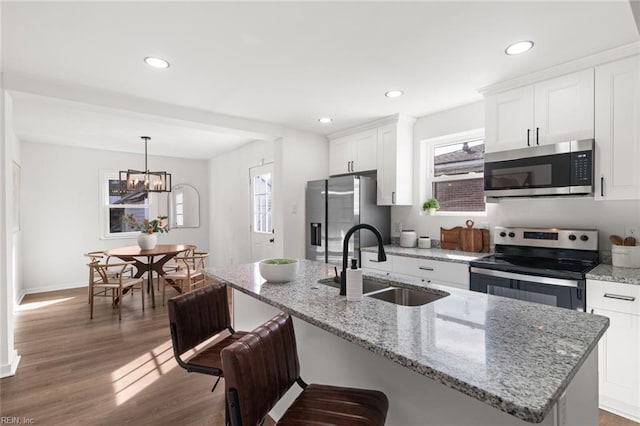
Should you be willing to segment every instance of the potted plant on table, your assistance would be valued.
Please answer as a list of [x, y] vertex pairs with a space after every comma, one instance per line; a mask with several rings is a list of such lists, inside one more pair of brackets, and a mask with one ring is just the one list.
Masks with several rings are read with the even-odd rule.
[[440, 208], [439, 202], [434, 198], [429, 198], [424, 202], [422, 207], [424, 211], [428, 211], [429, 215], [434, 215], [436, 211], [436, 210]]
[[167, 216], [159, 216], [155, 219], [151, 220], [145, 219], [140, 223], [132, 213], [128, 213], [123, 219], [129, 224], [129, 228], [133, 230], [140, 231], [140, 234], [137, 240], [138, 244], [142, 250], [149, 250], [154, 248], [157, 243], [157, 234], [162, 233], [169, 232], [170, 228], [168, 224], [164, 224], [163, 220], [167, 219]]

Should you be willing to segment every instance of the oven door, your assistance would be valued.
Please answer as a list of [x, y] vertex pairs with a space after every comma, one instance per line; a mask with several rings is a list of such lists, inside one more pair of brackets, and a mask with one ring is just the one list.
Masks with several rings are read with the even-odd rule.
[[538, 303], [580, 311], [584, 311], [586, 307], [585, 292], [585, 280], [571, 280], [520, 274], [516, 273], [471, 267], [470, 272], [470, 290], [511, 298]]

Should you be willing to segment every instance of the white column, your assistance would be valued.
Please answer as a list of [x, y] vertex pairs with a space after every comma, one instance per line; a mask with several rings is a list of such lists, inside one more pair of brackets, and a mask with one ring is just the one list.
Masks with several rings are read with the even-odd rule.
[[12, 171], [13, 151], [12, 146], [13, 142], [12, 117], [12, 101], [9, 95], [5, 93], [3, 81], [4, 74], [0, 74], [0, 134], [1, 138], [0, 157], [0, 241], [4, 242], [0, 246], [0, 378], [15, 374], [20, 359], [14, 347], [14, 279], [16, 275], [13, 267], [15, 257], [18, 253], [13, 253], [14, 241], [12, 227], [13, 220], [12, 213], [12, 191], [9, 186], [12, 182], [11, 175]]

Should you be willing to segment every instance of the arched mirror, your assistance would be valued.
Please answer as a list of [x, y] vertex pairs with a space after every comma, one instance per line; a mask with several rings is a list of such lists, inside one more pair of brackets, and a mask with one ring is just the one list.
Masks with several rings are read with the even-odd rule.
[[199, 227], [199, 194], [195, 187], [187, 184], [179, 184], [172, 187], [172, 190], [169, 196], [169, 214], [170, 226], [173, 228], [195, 228]]

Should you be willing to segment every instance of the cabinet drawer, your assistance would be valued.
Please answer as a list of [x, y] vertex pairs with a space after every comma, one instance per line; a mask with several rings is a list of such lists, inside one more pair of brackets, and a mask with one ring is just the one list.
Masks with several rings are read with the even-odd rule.
[[406, 257], [395, 257], [393, 268], [394, 272], [410, 275], [430, 280], [437, 284], [439, 281], [444, 283], [459, 284], [468, 289], [469, 276], [468, 269], [468, 265], [457, 263], [439, 261], [428, 259], [422, 259]]
[[364, 269], [372, 269], [380, 271], [391, 272], [393, 271], [393, 266], [394, 256], [387, 255], [387, 261], [383, 262], [377, 262], [377, 253], [367, 252], [361, 252], [361, 267]]
[[587, 304], [596, 308], [637, 315], [640, 315], [640, 286], [631, 284], [620, 283], [594, 280], [587, 280]]

